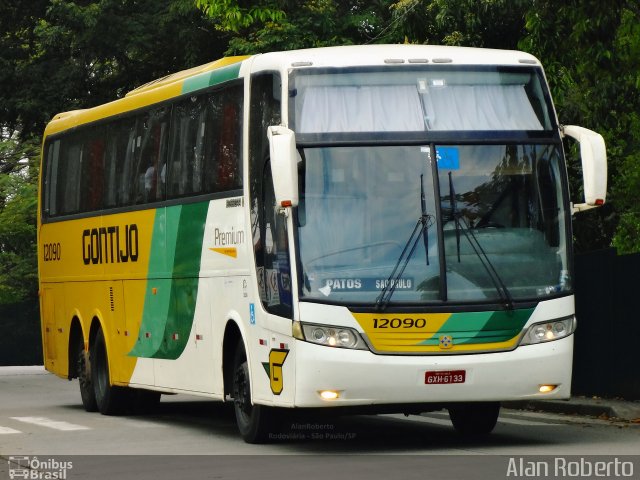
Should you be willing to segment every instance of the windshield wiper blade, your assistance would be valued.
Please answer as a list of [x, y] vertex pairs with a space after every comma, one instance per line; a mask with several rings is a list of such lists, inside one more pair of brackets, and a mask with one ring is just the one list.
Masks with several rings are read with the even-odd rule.
[[503, 301], [507, 310], [514, 310], [513, 299], [507, 287], [500, 276], [477, 238], [475, 234], [461, 214], [456, 213], [457, 221], [462, 223], [465, 225], [459, 229], [465, 236], [469, 242], [474, 252], [489, 275], [496, 290]]
[[454, 186], [453, 185], [452, 172], [449, 172], [449, 182], [450, 196], [451, 214], [455, 224], [458, 262], [461, 262], [460, 253], [460, 231], [464, 234], [476, 255], [487, 272], [496, 290], [503, 301], [507, 310], [514, 310], [513, 299], [507, 287], [498, 273], [473, 231], [460, 212], [458, 212], [456, 206]]
[[402, 276], [417, 246], [420, 236], [422, 236], [425, 248], [425, 253], [427, 265], [429, 265], [428, 256], [428, 229], [433, 223], [433, 217], [426, 213], [426, 203], [424, 194], [423, 179], [423, 175], [421, 175], [421, 214], [395, 265], [383, 288], [377, 298], [375, 304], [377, 310], [382, 311], [386, 308], [395, 290], [399, 280]]

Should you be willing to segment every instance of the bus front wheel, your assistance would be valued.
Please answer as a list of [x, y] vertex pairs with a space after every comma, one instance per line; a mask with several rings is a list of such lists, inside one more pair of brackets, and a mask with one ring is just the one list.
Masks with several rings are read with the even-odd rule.
[[499, 415], [500, 407], [500, 402], [479, 402], [477, 403], [470, 403], [453, 406], [448, 409], [451, 421], [456, 431], [464, 435], [485, 435], [491, 433], [495, 426]]
[[256, 405], [252, 404], [250, 382], [250, 378], [247, 358], [243, 342], [240, 340], [235, 352], [233, 370], [233, 383], [232, 390], [235, 415], [238, 428], [243, 439], [248, 443], [264, 443], [269, 440], [269, 436], [276, 424], [276, 410], [262, 405]]
[[92, 345], [90, 351], [91, 377], [97, 406], [99, 411], [105, 415], [116, 415], [122, 413], [126, 409], [128, 401], [130, 395], [128, 389], [111, 385], [107, 350], [104, 335], [102, 329], [99, 329], [95, 337]]

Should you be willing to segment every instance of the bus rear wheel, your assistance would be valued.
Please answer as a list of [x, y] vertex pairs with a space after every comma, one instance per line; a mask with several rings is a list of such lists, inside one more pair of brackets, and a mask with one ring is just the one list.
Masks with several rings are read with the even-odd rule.
[[90, 351], [91, 374], [96, 402], [99, 411], [105, 415], [116, 415], [124, 412], [127, 407], [130, 394], [128, 389], [111, 385], [107, 351], [103, 331], [99, 329], [91, 346]]
[[448, 409], [450, 418], [455, 429], [460, 433], [464, 435], [487, 435], [494, 429], [499, 415], [500, 407], [500, 402], [479, 402], [477, 403], [470, 403], [458, 405]]
[[273, 430], [276, 425], [276, 410], [265, 406], [252, 404], [250, 382], [250, 378], [246, 354], [243, 342], [240, 340], [236, 349], [234, 358], [232, 391], [236, 421], [240, 433], [245, 442], [250, 443], [266, 443], [269, 439], [269, 435]]
[[84, 342], [81, 337], [77, 349], [77, 374], [83, 406], [86, 412], [94, 412], [98, 411], [98, 406], [96, 400], [94, 388], [92, 380], [90, 356], [89, 352], [84, 349]]

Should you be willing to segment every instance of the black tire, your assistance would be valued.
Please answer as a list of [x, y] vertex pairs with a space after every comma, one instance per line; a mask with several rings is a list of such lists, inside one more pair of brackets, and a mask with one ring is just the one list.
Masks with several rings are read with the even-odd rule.
[[277, 410], [260, 405], [253, 405], [251, 401], [250, 378], [246, 354], [242, 340], [240, 340], [236, 349], [234, 359], [233, 371], [232, 394], [237, 425], [240, 433], [245, 442], [253, 444], [264, 443], [270, 441], [269, 434], [274, 432], [277, 422]]
[[77, 348], [77, 360], [76, 364], [77, 370], [77, 376], [79, 383], [81, 397], [84, 409], [88, 412], [94, 412], [98, 411], [98, 407], [95, 395], [94, 387], [92, 382], [91, 365], [89, 352], [85, 351], [84, 346], [84, 342], [82, 338], [80, 338]]
[[129, 405], [130, 395], [129, 389], [111, 385], [107, 350], [103, 332], [100, 328], [97, 333], [90, 350], [91, 372], [92, 380], [96, 402], [99, 411], [105, 415], [115, 415], [123, 413]]
[[450, 418], [454, 427], [460, 434], [473, 436], [484, 435], [489, 434], [495, 427], [499, 415], [500, 407], [500, 402], [480, 402], [476, 403], [470, 403], [458, 405], [448, 409]]

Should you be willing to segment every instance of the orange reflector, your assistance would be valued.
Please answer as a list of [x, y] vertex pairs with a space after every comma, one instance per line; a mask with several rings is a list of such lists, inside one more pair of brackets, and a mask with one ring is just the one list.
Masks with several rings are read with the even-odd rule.
[[292, 201], [290, 200], [285, 200], [281, 201], [281, 206], [284, 207], [291, 207], [292, 205]]
[[595, 205], [602, 206], [600, 205], [604, 205], [605, 202], [604, 199], [596, 199], [595, 201]]

